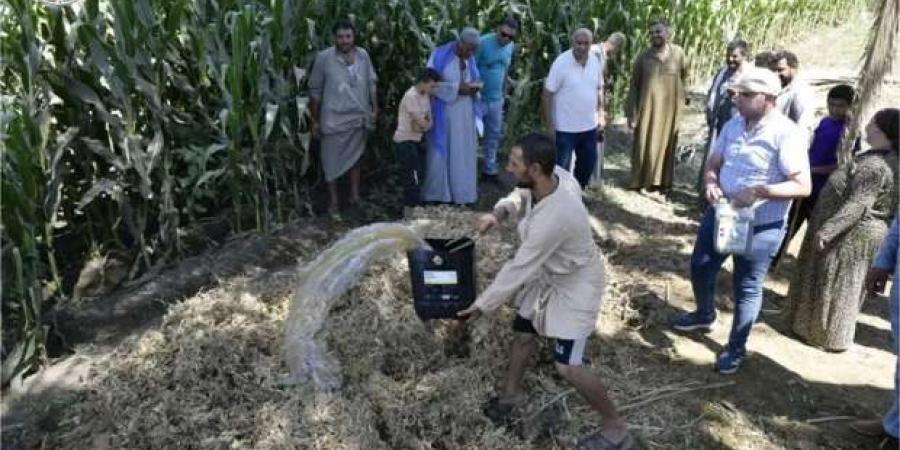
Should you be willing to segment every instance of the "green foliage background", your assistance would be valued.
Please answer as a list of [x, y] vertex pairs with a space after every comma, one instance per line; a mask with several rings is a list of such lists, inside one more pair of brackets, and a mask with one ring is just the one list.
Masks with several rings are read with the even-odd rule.
[[[390, 159], [389, 142], [397, 103], [434, 46], [454, 36], [452, 31], [469, 24], [488, 31], [508, 12], [522, 19], [515, 59], [507, 132], [513, 135], [536, 125], [541, 83], [555, 55], [567, 48], [569, 30], [585, 24], [602, 36], [621, 30], [630, 38], [623, 56], [612, 67], [612, 110], [620, 108], [629, 63], [646, 43], [646, 23], [651, 16], [666, 15], [673, 25], [675, 39], [693, 59], [693, 77], [705, 77], [720, 62], [725, 42], [739, 35], [758, 48], [839, 20], [849, 10], [865, 7], [866, 0], [596, 0], [592, 1], [422, 0], [81, 0], [67, 7], [51, 7], [40, 1], [8, 0], [0, 5], [0, 134], [2, 138], [2, 192], [3, 382], [42, 361], [47, 331], [43, 315], [54, 301], [70, 295], [62, 280], [61, 266], [77, 264], [89, 248], [127, 250], [132, 277], [184, 255], [183, 231], [220, 211], [228, 211], [235, 230], [254, 228], [263, 231], [310, 211], [309, 188], [319, 177], [305, 121], [305, 76], [316, 51], [330, 45], [330, 27], [339, 17], [351, 17], [359, 28], [357, 43], [370, 51], [379, 73], [379, 99], [383, 111], [369, 158]], [[58, 262], [60, 240], [81, 251]]]

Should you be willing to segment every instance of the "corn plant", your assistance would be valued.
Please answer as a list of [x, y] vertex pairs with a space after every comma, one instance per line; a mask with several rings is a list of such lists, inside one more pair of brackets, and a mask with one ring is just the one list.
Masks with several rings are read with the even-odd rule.
[[[759, 48], [836, 20], [867, 0], [573, 0], [562, 2], [539, 0], [166, 0], [84, 0], [59, 9], [34, 0], [10, 0], [0, 4], [0, 91], [2, 146], [2, 247], [4, 328], [3, 381], [40, 361], [46, 333], [42, 312], [71, 292], [73, 271], [91, 248], [113, 248], [131, 256], [129, 275], [134, 278], [186, 253], [181, 238], [185, 229], [218, 213], [231, 219], [233, 230], [255, 229], [261, 231], [309, 212], [308, 192], [318, 179], [306, 118], [305, 76], [317, 52], [331, 45], [330, 26], [339, 18], [350, 17], [358, 27], [357, 44], [369, 50], [379, 75], [378, 90], [382, 109], [367, 159], [379, 170], [386, 168], [397, 103], [432, 50], [465, 24], [488, 31], [508, 12], [522, 19], [515, 58], [507, 133], [517, 133], [535, 127], [542, 81], [556, 55], [568, 47], [568, 35], [575, 26], [587, 26], [601, 36], [621, 30], [630, 38], [623, 55], [611, 65], [611, 110], [619, 109], [630, 62], [646, 44], [646, 23], [652, 15], [665, 15], [673, 22], [674, 38], [692, 59], [693, 78], [705, 77], [720, 61], [725, 42], [739, 35]], [[57, 249], [61, 242], [82, 252], [57, 265]]]

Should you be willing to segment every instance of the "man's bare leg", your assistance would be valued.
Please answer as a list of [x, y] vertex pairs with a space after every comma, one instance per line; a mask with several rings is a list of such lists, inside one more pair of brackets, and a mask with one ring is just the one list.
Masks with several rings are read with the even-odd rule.
[[522, 383], [526, 367], [531, 356], [537, 348], [537, 340], [535, 334], [516, 332], [511, 347], [509, 365], [504, 380], [501, 401], [505, 403], [513, 403], [518, 399], [522, 392]]
[[359, 186], [360, 188], [360, 164], [356, 163], [349, 171], [350, 179], [350, 202], [355, 205], [359, 203], [360, 199]]
[[328, 212], [331, 213], [338, 213], [340, 206], [338, 195], [338, 184], [337, 179], [327, 183], [329, 193], [330, 203], [329, 201]]
[[606, 389], [599, 377], [593, 374], [586, 368], [555, 363], [557, 370], [564, 379], [573, 385], [577, 392], [588, 401], [592, 408], [598, 412], [603, 419], [601, 434], [612, 442], [619, 442], [626, 437], [627, 425], [618, 412], [613, 402], [609, 397]]

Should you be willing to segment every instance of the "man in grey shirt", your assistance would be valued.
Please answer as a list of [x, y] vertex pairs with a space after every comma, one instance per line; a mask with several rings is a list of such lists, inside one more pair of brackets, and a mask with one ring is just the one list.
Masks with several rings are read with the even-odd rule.
[[799, 62], [797, 57], [794, 53], [785, 50], [772, 54], [768, 68], [776, 73], [781, 81], [782, 89], [776, 100], [776, 107], [786, 116], [796, 123], [811, 137], [816, 121], [815, 115], [816, 101], [813, 91], [807, 84], [798, 78]]
[[318, 53], [309, 80], [310, 109], [313, 136], [319, 138], [321, 143], [321, 160], [330, 195], [329, 214], [336, 219], [340, 219], [337, 179], [349, 170], [351, 187], [350, 204], [357, 204], [360, 198], [359, 191], [360, 174], [359, 161], [365, 147], [367, 132], [373, 129], [378, 111], [376, 99], [376, 73], [367, 51], [354, 45], [356, 29], [350, 21], [339, 21], [333, 28], [335, 45]]

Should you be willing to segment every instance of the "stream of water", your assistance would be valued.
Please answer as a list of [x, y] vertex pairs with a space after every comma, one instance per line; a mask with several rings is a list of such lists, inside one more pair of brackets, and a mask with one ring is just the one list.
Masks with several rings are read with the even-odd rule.
[[295, 384], [311, 379], [317, 387], [324, 390], [335, 390], [340, 388], [341, 381], [339, 364], [336, 359], [327, 352], [324, 342], [316, 342], [315, 336], [322, 326], [334, 301], [354, 286], [371, 263], [394, 254], [427, 245], [417, 231], [416, 227], [399, 223], [376, 223], [352, 230], [320, 254], [316, 259], [300, 268], [299, 280], [293, 294], [285, 328], [284, 351], [290, 374], [284, 381], [285, 384]]

